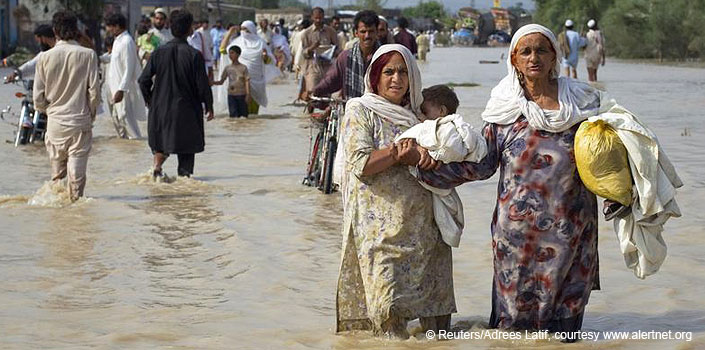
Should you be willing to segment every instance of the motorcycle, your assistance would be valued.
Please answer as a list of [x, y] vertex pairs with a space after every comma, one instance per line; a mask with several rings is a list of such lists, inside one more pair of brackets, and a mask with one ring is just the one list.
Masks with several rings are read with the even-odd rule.
[[[33, 101], [33, 80], [24, 79], [20, 71], [16, 69], [14, 71], [15, 76], [13, 80], [8, 77], [4, 77], [4, 83], [22, 84], [24, 88], [25, 92], [19, 92], [15, 93], [16, 97], [21, 99], [21, 106], [17, 124], [17, 130], [14, 143], [15, 147], [29, 143], [33, 143], [37, 140], [43, 140], [46, 132], [47, 124], [47, 118], [46, 114], [34, 111]], [[8, 106], [0, 112], [0, 118], [5, 120], [5, 115], [11, 114], [12, 106]]]

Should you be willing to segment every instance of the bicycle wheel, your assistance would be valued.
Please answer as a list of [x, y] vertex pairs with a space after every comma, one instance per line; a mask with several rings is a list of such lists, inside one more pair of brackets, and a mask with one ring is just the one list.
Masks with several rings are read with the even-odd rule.
[[333, 172], [335, 156], [337, 145], [335, 139], [331, 138], [327, 144], [328, 151], [326, 155], [325, 165], [324, 169], [323, 190], [324, 194], [330, 194], [333, 190]]
[[319, 131], [315, 139], [310, 156], [306, 175], [304, 179], [303, 184], [307, 186], [318, 186], [318, 173], [320, 153], [321, 149], [322, 137], [322, 132]]
[[329, 146], [327, 140], [329, 140], [328, 123], [326, 123], [325, 128], [320, 131], [322, 135], [319, 156], [318, 160], [319, 164], [319, 171], [317, 179], [317, 188], [322, 191], [324, 190], [324, 185], [326, 173], [326, 160], [330, 151]]

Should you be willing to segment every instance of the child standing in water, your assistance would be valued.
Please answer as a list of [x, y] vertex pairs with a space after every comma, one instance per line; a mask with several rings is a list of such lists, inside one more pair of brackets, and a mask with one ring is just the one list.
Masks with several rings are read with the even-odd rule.
[[248, 104], [250, 100], [250, 79], [247, 67], [240, 63], [238, 59], [241, 53], [241, 48], [237, 46], [231, 46], [228, 50], [229, 57], [232, 63], [225, 68], [222, 73], [221, 80], [214, 82], [215, 85], [222, 85], [227, 77], [228, 81], [228, 103], [229, 115], [231, 118], [240, 117], [248, 118]]

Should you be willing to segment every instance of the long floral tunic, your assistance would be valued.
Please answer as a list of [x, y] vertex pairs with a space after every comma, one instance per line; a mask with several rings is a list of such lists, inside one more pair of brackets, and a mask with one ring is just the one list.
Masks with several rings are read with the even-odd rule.
[[433, 172], [422, 172], [421, 178], [431, 186], [449, 188], [465, 182], [489, 178], [500, 168], [498, 195], [491, 227], [494, 269], [491, 326], [516, 329], [547, 329], [551, 331], [570, 331], [581, 329], [584, 309], [592, 289], [599, 289], [598, 266], [596, 197], [586, 189], [578, 175], [573, 154], [574, 137], [579, 124], [564, 132], [554, 133], [534, 130], [523, 117], [508, 125], [486, 124], [483, 131], [488, 147], [488, 156], [478, 163], [451, 163]]
[[391, 317], [409, 320], [421, 317], [448, 315], [456, 311], [453, 289], [451, 248], [443, 242], [438, 228], [435, 223], [431, 193], [422, 187], [405, 166], [394, 166], [376, 175], [362, 177], [362, 172], [371, 152], [388, 146], [405, 130], [384, 120], [370, 110], [359, 104], [348, 103], [341, 133], [345, 139], [347, 186], [342, 186], [345, 198], [342, 261], [337, 290], [337, 330], [366, 329], [379, 330], [382, 323]]

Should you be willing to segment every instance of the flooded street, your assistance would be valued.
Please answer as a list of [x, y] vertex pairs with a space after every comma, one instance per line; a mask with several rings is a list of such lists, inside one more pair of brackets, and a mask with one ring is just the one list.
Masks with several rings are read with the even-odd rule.
[[[677, 197], [683, 216], [668, 222], [664, 235], [669, 254], [659, 273], [642, 281], [625, 266], [612, 225], [600, 218], [600, 270], [602, 291], [593, 291], [582, 328], [587, 331], [659, 331], [692, 332], [692, 340], [603, 340], [566, 345], [554, 341], [460, 340], [429, 342], [421, 333], [407, 341], [379, 340], [365, 334], [335, 335], [335, 289], [340, 261], [342, 210], [338, 193], [327, 196], [301, 184], [309, 148], [309, 121], [301, 116], [302, 107], [291, 106], [297, 92], [294, 80], [268, 86], [270, 104], [260, 116], [234, 120], [221, 116], [206, 124], [206, 151], [195, 156], [195, 177], [168, 184], [152, 182], [148, 173], [153, 161], [146, 140], [119, 140], [109, 119], [101, 116], [95, 123], [93, 148], [89, 160], [85, 198], [69, 206], [60, 191], [48, 185], [50, 166], [43, 144], [13, 147], [13, 126], [0, 122], [0, 301], [0, 349], [164, 348], [175, 349], [354, 349], [366, 348], [427, 349], [565, 348], [570, 349], [705, 349], [705, 299], [701, 296], [705, 280], [705, 175], [705, 69], [638, 64], [609, 60], [598, 72], [600, 83], [617, 101], [637, 114], [656, 134], [685, 184]], [[460, 329], [482, 329], [489, 319], [492, 263], [489, 228], [496, 195], [497, 175], [489, 180], [460, 186], [459, 193], [464, 203], [466, 226], [459, 248], [453, 250], [454, 281], [458, 313], [453, 315], [453, 324]], [[492, 88], [506, 73], [506, 64], [479, 64], [478, 60], [499, 60], [504, 48], [433, 48], [428, 62], [420, 65], [424, 87], [440, 83], [478, 83], [478, 87], [457, 87], [461, 113], [472, 125], [481, 126], [480, 116]], [[20, 86], [0, 86], [0, 105], [19, 110], [19, 100], [13, 96]], [[164, 171], [170, 176], [176, 175], [176, 156], [166, 161]], [[585, 62], [581, 59], [578, 78], [586, 79]]]

